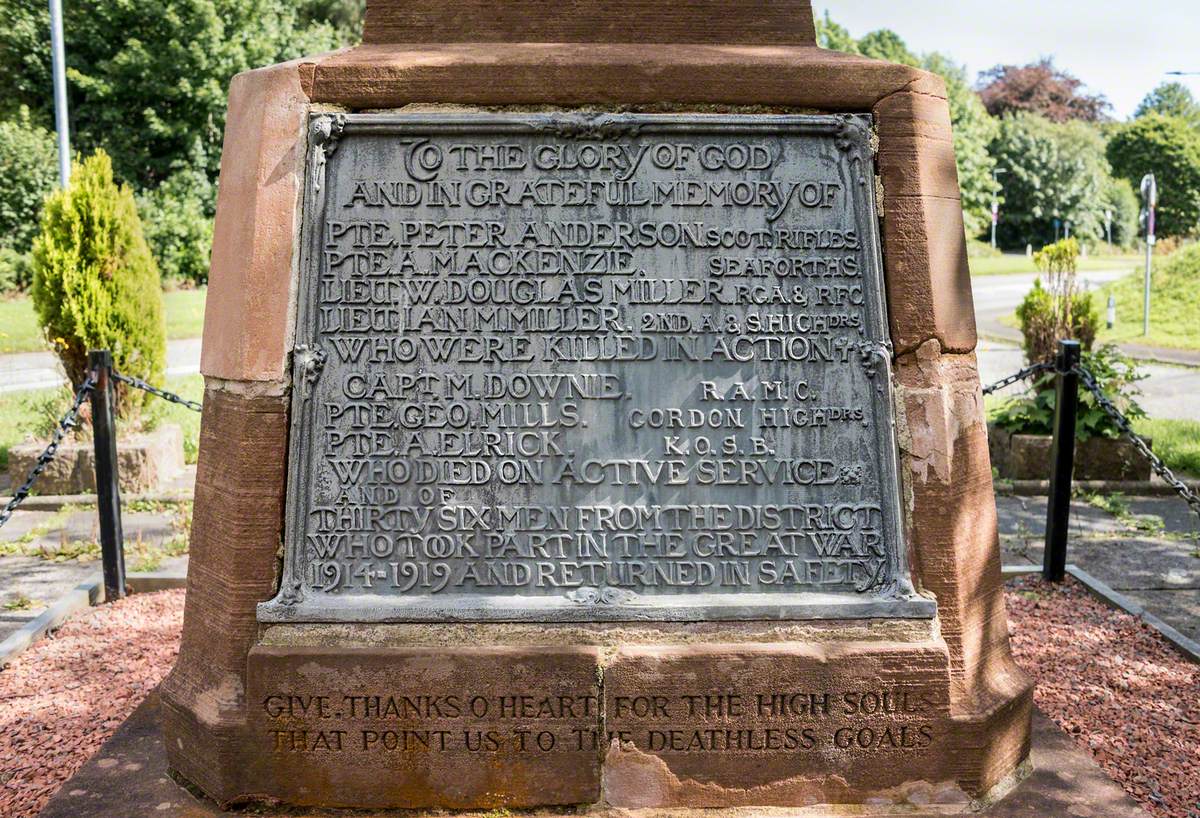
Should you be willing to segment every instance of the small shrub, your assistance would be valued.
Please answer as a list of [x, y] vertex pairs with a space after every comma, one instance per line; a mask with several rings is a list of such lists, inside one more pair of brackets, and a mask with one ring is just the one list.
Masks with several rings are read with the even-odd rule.
[[1059, 339], [1074, 339], [1079, 341], [1084, 350], [1092, 349], [1099, 327], [1100, 317], [1091, 295], [1078, 289], [1076, 281], [1076, 272], [1080, 244], [1074, 239], [1065, 239], [1045, 247], [1033, 256], [1035, 264], [1046, 276], [1046, 285], [1039, 277], [1017, 310], [1026, 357], [1031, 362], [1045, 361], [1054, 357]]
[[[165, 357], [165, 332], [161, 286], [158, 269], [143, 236], [132, 193], [127, 187], [115, 184], [110, 158], [99, 151], [74, 167], [70, 189], [53, 193], [46, 201], [41, 222], [41, 233], [34, 243], [33, 303], [44, 333], [58, 355], [71, 384], [77, 388], [86, 379], [88, 349], [111, 349], [117, 370], [156, 383], [162, 380]], [[147, 395], [139, 391], [123, 388], [118, 394], [118, 412], [127, 419], [136, 416]]]

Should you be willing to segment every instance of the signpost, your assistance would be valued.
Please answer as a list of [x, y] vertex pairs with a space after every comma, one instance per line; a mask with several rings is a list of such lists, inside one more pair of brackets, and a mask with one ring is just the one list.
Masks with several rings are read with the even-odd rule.
[[1144, 175], [1140, 189], [1146, 208], [1145, 212], [1146, 236], [1146, 253], [1144, 287], [1143, 336], [1148, 336], [1150, 331], [1150, 294], [1153, 247], [1156, 241], [1155, 232], [1155, 212], [1157, 201], [1157, 185], [1154, 173]]

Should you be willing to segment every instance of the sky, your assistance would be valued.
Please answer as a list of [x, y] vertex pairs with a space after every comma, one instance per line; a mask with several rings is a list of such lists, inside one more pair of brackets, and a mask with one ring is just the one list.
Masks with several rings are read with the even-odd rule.
[[1141, 99], [1160, 82], [1181, 81], [1200, 99], [1200, 73], [1191, 77], [1169, 77], [1165, 73], [1172, 70], [1200, 72], [1200, 0], [966, 0], [813, 0], [818, 16], [826, 10], [856, 38], [878, 28], [891, 28], [916, 52], [941, 51], [967, 67], [970, 78], [997, 64], [1025, 64], [1046, 56], [1108, 98], [1118, 120], [1131, 116]]

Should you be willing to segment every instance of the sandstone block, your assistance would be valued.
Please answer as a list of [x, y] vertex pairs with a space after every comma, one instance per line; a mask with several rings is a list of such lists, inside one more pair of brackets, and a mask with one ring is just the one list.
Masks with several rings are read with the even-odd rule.
[[605, 763], [605, 798], [612, 805], [625, 808], [685, 806], [724, 807], [856, 802], [903, 803], [912, 799], [964, 799], [952, 781], [936, 780], [937, 763], [950, 744], [947, 657], [943, 644], [845, 644], [826, 646], [781, 643], [768, 645], [719, 645], [621, 648], [605, 672], [605, 713], [610, 744]]
[[966, 252], [960, 200], [932, 196], [898, 197], [885, 193], [883, 227], [884, 259], [892, 340], [897, 354], [907, 353], [932, 338], [947, 352], [971, 352], [977, 343], [974, 307]]
[[600, 707], [596, 648], [455, 648], [330, 649], [258, 646], [250, 652], [247, 703], [249, 711], [247, 786], [293, 803], [377, 807], [497, 808], [582, 803], [596, 800], [599, 790]]
[[[121, 491], [130, 494], [154, 491], [178, 476], [184, 467], [183, 436], [179, 425], [166, 424], [152, 431], [121, 437], [118, 442], [117, 467]], [[36, 483], [36, 492], [45, 495], [69, 495], [96, 492], [94, 447], [93, 442], [70, 439], [59, 446], [56, 456], [46, 467]], [[45, 448], [44, 442], [18, 444], [9, 450], [8, 473], [15, 484], [23, 482]]]

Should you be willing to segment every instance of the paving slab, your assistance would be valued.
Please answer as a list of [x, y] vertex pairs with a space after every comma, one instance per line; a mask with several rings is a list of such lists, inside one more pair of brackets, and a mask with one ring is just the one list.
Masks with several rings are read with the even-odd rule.
[[[1044, 496], [1010, 496], [996, 497], [999, 526], [1001, 535], [1023, 535], [1040, 538], [1044, 536], [1048, 498]], [[1086, 535], [1118, 532], [1126, 530], [1127, 526], [1107, 511], [1093, 506], [1081, 500], [1071, 502], [1070, 530], [1072, 538]]]

